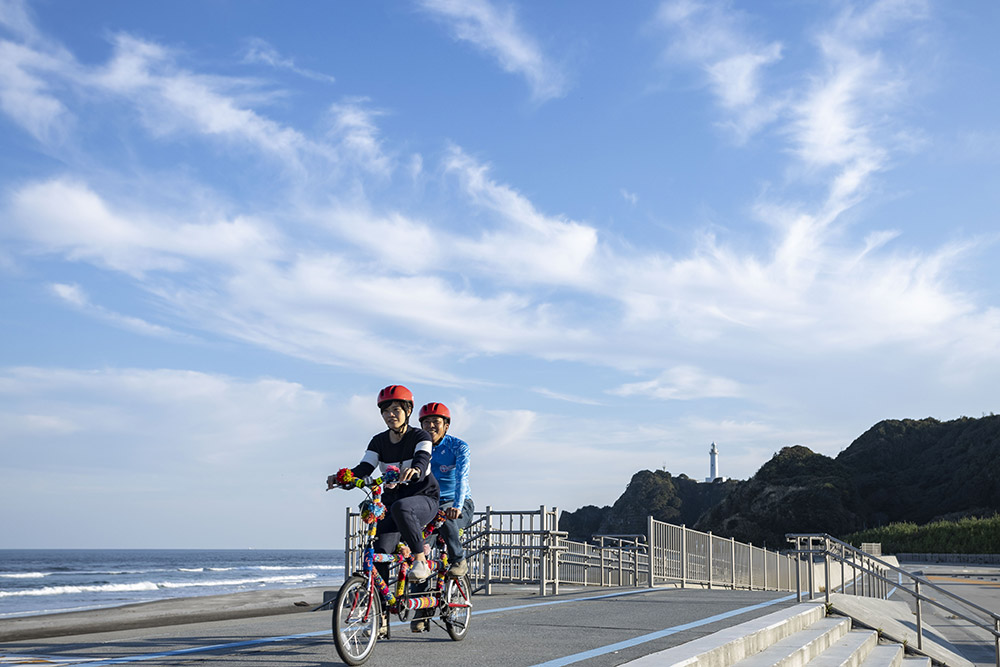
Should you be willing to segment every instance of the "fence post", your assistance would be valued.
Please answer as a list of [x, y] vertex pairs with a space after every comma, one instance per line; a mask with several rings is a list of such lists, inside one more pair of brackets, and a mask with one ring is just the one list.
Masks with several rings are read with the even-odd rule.
[[618, 574], [617, 585], [621, 588], [624, 584], [624, 572], [623, 568], [624, 540], [620, 539], [618, 541]]
[[922, 650], [922, 609], [920, 595], [920, 581], [915, 579], [914, 581], [915, 587], [916, 610], [917, 628], [917, 646], [918, 650]]
[[[553, 594], [558, 595], [559, 591], [560, 569], [560, 554], [563, 552], [558, 548], [553, 551], [552, 564], [553, 562]], [[558, 507], [553, 507], [553, 539], [557, 548], [563, 546], [559, 544], [560, 536], [554, 534], [559, 530], [558, 520], [559, 522], [559, 514]]]
[[830, 563], [831, 565], [830, 556], [830, 546], [829, 539], [824, 538], [824, 562], [825, 584], [825, 601], [828, 606], [830, 603], [830, 590], [831, 584]]
[[713, 574], [713, 536], [711, 531], [708, 531], [708, 589], [712, 590]]
[[736, 557], [735, 538], [731, 536], [731, 582], [732, 590], [736, 591]]
[[681, 588], [686, 588], [687, 570], [687, 544], [686, 535], [687, 531], [686, 527], [683, 523], [681, 526]]
[[815, 559], [813, 551], [813, 537], [811, 536], [807, 538], [808, 540], [808, 573], [809, 595], [810, 600], [815, 600]]
[[351, 528], [351, 507], [346, 508], [345, 533], [345, 579], [353, 574], [354, 569], [353, 564], [353, 555], [351, 545], [351, 537], [352, 533]]
[[541, 504], [539, 514], [539, 524], [540, 532], [538, 542], [541, 546], [538, 563], [538, 567], [540, 587], [539, 593], [541, 597], [545, 597], [547, 592], [546, 567], [548, 556], [548, 536], [545, 531], [546, 519], [546, 515], [545, 506]]
[[648, 534], [647, 538], [648, 548], [648, 588], [654, 588], [654, 554], [656, 550], [654, 540], [654, 521], [652, 515], [648, 515], [647, 522], [647, 528]]
[[[752, 542], [748, 544], [749, 548], [748, 557], [748, 569], [749, 575], [748, 590], [753, 591], [753, 547]], [[765, 561], [765, 573], [766, 571], [766, 559]]]
[[795, 537], [795, 546], [796, 550], [795, 553], [796, 587], [796, 592], [797, 602], [802, 603], [801, 580], [801, 541], [799, 537]]
[[1000, 667], [1000, 618], [995, 618], [994, 622], [995, 630], [996, 631], [994, 637], [995, 649], [996, 663], [997, 667]]
[[485, 513], [485, 565], [484, 569], [485, 573], [485, 590], [487, 596], [492, 594], [491, 586], [492, 574], [492, 511], [491, 506], [487, 505]]
[[841, 553], [840, 558], [841, 580], [840, 589], [841, 593], [846, 593], [846, 572], [845, 568], [846, 558], [846, 551], [844, 547], [840, 545], [840, 551]]

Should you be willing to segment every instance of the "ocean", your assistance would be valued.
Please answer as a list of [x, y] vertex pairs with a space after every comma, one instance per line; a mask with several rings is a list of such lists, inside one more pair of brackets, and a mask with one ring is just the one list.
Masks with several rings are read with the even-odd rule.
[[344, 555], [342, 550], [68, 550], [0, 550], [0, 619], [13, 617], [111, 607], [148, 601], [259, 590], [322, 586], [339, 587], [344, 579]]

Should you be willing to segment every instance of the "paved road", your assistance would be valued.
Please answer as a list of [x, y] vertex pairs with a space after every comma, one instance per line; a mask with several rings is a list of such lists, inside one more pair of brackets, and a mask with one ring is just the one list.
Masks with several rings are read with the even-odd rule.
[[[949, 592], [968, 600], [983, 608], [1000, 614], [1000, 566], [993, 565], [902, 563], [901, 568], [916, 573]], [[958, 648], [963, 656], [978, 665], [996, 666], [996, 652], [993, 636], [963, 620], [926, 602], [922, 607], [922, 617]], [[947, 597], [933, 590], [921, 592], [929, 597], [943, 601]], [[892, 598], [904, 600], [913, 608], [912, 597], [897, 594]]]
[[[394, 625], [392, 640], [380, 642], [368, 664], [373, 666], [390, 665], [474, 664], [480, 667], [552, 667], [575, 664], [591, 667], [618, 665], [795, 603], [795, 594], [753, 591], [657, 589], [653, 590], [566, 589], [558, 596], [540, 598], [534, 589], [509, 587], [494, 596], [475, 595], [473, 625], [463, 642], [452, 642], [442, 628], [412, 636], [407, 625]], [[259, 666], [292, 667], [340, 664], [330, 635], [330, 612], [304, 613], [12, 642], [0, 644], [0, 664], [106, 664]]]

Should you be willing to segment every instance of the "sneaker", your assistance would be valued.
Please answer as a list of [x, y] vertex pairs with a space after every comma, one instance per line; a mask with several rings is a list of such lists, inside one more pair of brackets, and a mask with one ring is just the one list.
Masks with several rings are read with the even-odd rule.
[[468, 573], [469, 568], [467, 560], [463, 558], [454, 562], [450, 567], [448, 572], [450, 576], [457, 578], [463, 576]]
[[424, 632], [428, 630], [428, 622], [423, 619], [419, 620], [411, 621], [411, 632], [415, 633], [419, 633]]
[[409, 571], [408, 575], [408, 579], [420, 581], [426, 580], [432, 573], [430, 568], [425, 561], [417, 561]]

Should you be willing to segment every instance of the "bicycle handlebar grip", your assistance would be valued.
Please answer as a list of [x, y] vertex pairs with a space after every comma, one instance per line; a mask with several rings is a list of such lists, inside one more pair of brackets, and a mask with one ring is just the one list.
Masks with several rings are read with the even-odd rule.
[[361, 488], [364, 484], [364, 480], [360, 478], [355, 477], [352, 470], [348, 468], [341, 468], [336, 475], [336, 481], [337, 485], [346, 490], [354, 488]]

